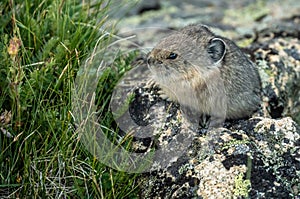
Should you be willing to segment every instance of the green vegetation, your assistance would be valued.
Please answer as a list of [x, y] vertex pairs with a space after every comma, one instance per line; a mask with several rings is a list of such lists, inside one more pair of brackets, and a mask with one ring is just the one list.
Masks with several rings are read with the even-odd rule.
[[[135, 198], [137, 190], [135, 176], [113, 170], [102, 164], [88, 152], [80, 142], [75, 130], [71, 109], [71, 92], [77, 72], [84, 61], [95, 46], [98, 38], [102, 36], [105, 31], [111, 32], [112, 28], [104, 30], [107, 14], [109, 10], [109, 3], [102, 1], [57, 0], [22, 0], [7, 0], [0, 3], [0, 94], [1, 113], [0, 122], [0, 198], [48, 197], [53, 198]], [[106, 117], [107, 109], [100, 107], [106, 107], [113, 86], [124, 71], [128, 62], [123, 62], [116, 74], [110, 72], [108, 76], [100, 79], [99, 85], [110, 85], [104, 91], [99, 87], [97, 104], [100, 108], [99, 113], [102, 118], [109, 118], [103, 122], [108, 129], [112, 123], [111, 116]], [[109, 37], [106, 37], [99, 46], [104, 48]]]
[[251, 187], [251, 183], [249, 179], [244, 180], [243, 178], [243, 174], [242, 173], [240, 174], [239, 175], [235, 177], [235, 185], [234, 196], [238, 197], [247, 198], [248, 198], [248, 194]]

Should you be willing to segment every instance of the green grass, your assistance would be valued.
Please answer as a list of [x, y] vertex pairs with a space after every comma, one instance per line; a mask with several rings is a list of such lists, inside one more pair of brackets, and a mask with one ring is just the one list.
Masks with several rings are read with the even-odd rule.
[[[95, 47], [97, 39], [103, 35], [105, 31], [112, 32], [114, 28], [104, 28], [109, 7], [104, 5], [101, 1], [55, 0], [9, 0], [0, 2], [0, 103], [1, 107], [0, 134], [0, 198], [29, 198], [42, 198], [46, 197], [55, 198], [136, 198], [138, 190], [135, 175], [117, 171], [105, 166], [89, 153], [81, 143], [75, 131], [72, 115], [72, 87], [78, 71], [89, 54]], [[112, 91], [111, 87], [104, 89], [99, 87], [97, 104], [101, 115], [105, 119], [103, 124], [110, 130], [113, 121], [106, 109], [100, 107], [106, 107]], [[114, 85], [120, 76], [128, 66], [128, 62], [119, 65], [117, 72], [109, 72], [109, 78], [100, 79], [99, 85]], [[109, 38], [104, 40], [99, 45], [104, 48], [108, 43]]]

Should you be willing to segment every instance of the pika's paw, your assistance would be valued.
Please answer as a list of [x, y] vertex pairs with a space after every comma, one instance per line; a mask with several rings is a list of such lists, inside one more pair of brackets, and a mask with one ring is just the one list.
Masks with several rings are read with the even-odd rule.
[[152, 89], [157, 86], [158, 86], [156, 82], [152, 79], [148, 80], [150, 81], [147, 81], [144, 87], [145, 88]]
[[159, 90], [158, 93], [159, 97], [164, 100], [171, 101], [171, 99], [170, 99], [168, 95], [167, 97], [167, 95], [163, 90]]
[[151, 79], [147, 82], [146, 83], [144, 87], [145, 88], [150, 89], [148, 90], [158, 89], [157, 92], [156, 90], [158, 96], [162, 99], [164, 100], [171, 101], [171, 100], [167, 94], [163, 91], [159, 85], [160, 84], [158, 84], [152, 79]]

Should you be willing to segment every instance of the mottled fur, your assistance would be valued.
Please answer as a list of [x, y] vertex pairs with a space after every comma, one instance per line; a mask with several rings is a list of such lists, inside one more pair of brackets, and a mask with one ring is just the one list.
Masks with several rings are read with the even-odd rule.
[[[216, 35], [209, 30], [206, 26], [198, 25], [190, 25], [176, 32], [161, 40], [148, 56], [148, 63], [153, 76], [154, 81], [161, 87], [164, 92], [170, 99], [178, 102], [182, 107], [186, 107], [191, 111], [197, 112], [200, 115], [210, 115], [214, 117], [223, 117], [229, 119], [234, 119], [246, 117], [252, 114], [258, 107], [260, 103], [260, 79], [256, 67], [231, 40]], [[212, 45], [217, 51], [208, 50]], [[222, 45], [216, 47], [213, 45]], [[217, 40], [216, 44], [212, 43]], [[221, 48], [224, 44], [224, 49]]]

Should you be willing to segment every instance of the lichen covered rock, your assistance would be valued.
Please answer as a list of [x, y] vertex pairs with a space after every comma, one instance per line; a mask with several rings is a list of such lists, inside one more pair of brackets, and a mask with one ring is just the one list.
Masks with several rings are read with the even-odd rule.
[[300, 125], [300, 38], [299, 40], [300, 32], [300, 20], [293, 22], [288, 22], [284, 25], [278, 25], [272, 28], [268, 28], [258, 33], [254, 43], [250, 48], [253, 53], [254, 57], [259, 69], [262, 81], [264, 101], [265, 114], [269, 115], [273, 118], [279, 118], [283, 116], [292, 116]]
[[[147, 153], [152, 150], [170, 152], [168, 156], [153, 156], [153, 166], [148, 173], [142, 174], [139, 180], [141, 185], [140, 198], [295, 198], [300, 197], [300, 130], [299, 126], [300, 116], [300, 63], [299, 20], [292, 19], [279, 25], [259, 31], [253, 39], [248, 51], [252, 54], [253, 61], [257, 63], [262, 81], [263, 102], [260, 110], [249, 119], [226, 121], [223, 127], [207, 130], [190, 128], [183, 117], [178, 104], [161, 99], [158, 92], [159, 88], [146, 86], [149, 79], [149, 72], [146, 65], [146, 60], [141, 59], [136, 68], [128, 73], [119, 89], [128, 92], [134, 92], [135, 96], [129, 107], [131, 119], [143, 129], [149, 125], [153, 128], [152, 137], [144, 138], [134, 138], [132, 150]], [[141, 83], [134, 88], [127, 85], [132, 77], [136, 81]]]
[[227, 127], [214, 130], [210, 134], [218, 135], [218, 139], [208, 144], [213, 148], [213, 153], [204, 153], [208, 151], [204, 144], [209, 136], [196, 136], [192, 144], [187, 152], [180, 161], [163, 170], [145, 175], [141, 180], [143, 184], [143, 189], [141, 192], [142, 198], [236, 198], [240, 197], [261, 198], [286, 198], [299, 195], [300, 175], [300, 141], [299, 128], [295, 122], [290, 118], [283, 118], [278, 120], [263, 118], [251, 118], [253, 119], [240, 121]]

